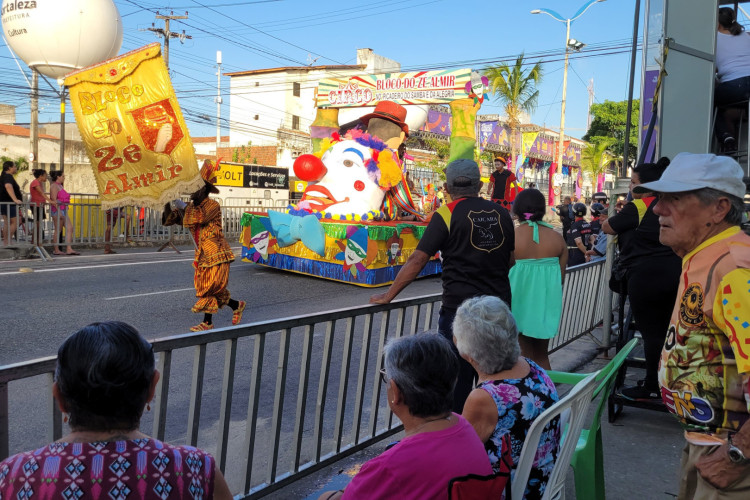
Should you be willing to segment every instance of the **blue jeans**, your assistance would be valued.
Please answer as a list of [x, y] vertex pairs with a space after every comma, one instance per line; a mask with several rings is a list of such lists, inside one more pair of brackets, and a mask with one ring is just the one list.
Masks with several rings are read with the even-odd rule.
[[737, 140], [737, 124], [742, 108], [747, 109], [747, 102], [750, 98], [750, 76], [748, 76], [717, 84], [715, 88], [714, 104], [717, 108], [717, 114], [715, 128], [715, 135], [722, 143], [725, 137], [733, 137]]
[[459, 361], [459, 369], [457, 382], [454, 391], [454, 401], [452, 410], [456, 413], [461, 414], [463, 409], [464, 404], [469, 394], [474, 388], [477, 373], [469, 363], [460, 356], [453, 341], [453, 334], [452, 325], [456, 314], [456, 310], [451, 308], [441, 307], [439, 312], [438, 327], [439, 333], [449, 340], [455, 354]]

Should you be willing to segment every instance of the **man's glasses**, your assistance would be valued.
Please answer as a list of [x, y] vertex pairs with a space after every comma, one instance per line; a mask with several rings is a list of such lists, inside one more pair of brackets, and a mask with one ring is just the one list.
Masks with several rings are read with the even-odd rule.
[[388, 384], [388, 378], [386, 372], [384, 368], [382, 368], [379, 370], [380, 374], [380, 378], [383, 384]]

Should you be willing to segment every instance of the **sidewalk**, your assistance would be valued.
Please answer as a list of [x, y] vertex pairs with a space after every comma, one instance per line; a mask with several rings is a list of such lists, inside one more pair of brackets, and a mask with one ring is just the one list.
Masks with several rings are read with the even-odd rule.
[[[678, 490], [678, 474], [681, 452], [684, 441], [681, 428], [670, 414], [626, 406], [614, 424], [608, 423], [606, 410], [602, 417], [606, 492], [608, 500], [629, 500], [636, 498], [659, 500], [675, 498]], [[361, 452], [346, 458], [335, 464], [268, 495], [268, 499], [302, 498], [306, 500], [315, 500], [323, 491], [343, 489], [362, 464], [383, 452], [387, 444], [400, 439], [402, 435], [398, 434]], [[597, 345], [587, 336], [551, 355], [552, 368], [563, 371], [593, 372], [605, 365], [610, 360], [597, 356]], [[642, 369], [628, 368], [626, 385], [633, 384], [644, 375]], [[566, 497], [576, 499], [572, 469], [567, 478]], [[640, 345], [635, 352], [641, 356]]]

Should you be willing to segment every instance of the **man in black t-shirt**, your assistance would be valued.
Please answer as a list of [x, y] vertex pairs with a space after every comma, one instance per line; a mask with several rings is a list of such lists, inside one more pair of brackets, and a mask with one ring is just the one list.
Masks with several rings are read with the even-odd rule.
[[491, 200], [507, 208], [511, 203], [507, 200], [510, 196], [510, 188], [512, 183], [516, 181], [516, 176], [510, 171], [506, 169], [506, 162], [503, 158], [499, 157], [494, 160], [495, 171], [491, 174], [488, 189], [488, 194]]
[[[450, 163], [446, 169], [446, 189], [452, 201], [442, 206], [435, 212], [416, 249], [399, 272], [388, 291], [371, 297], [370, 303], [388, 303], [396, 297], [400, 291], [415, 279], [432, 256], [440, 251], [443, 263], [442, 280], [443, 288], [442, 305], [439, 316], [439, 332], [452, 342], [452, 323], [457, 309], [465, 299], [483, 295], [498, 296], [511, 306], [511, 293], [508, 275], [512, 263], [515, 240], [513, 223], [508, 211], [496, 203], [482, 199], [478, 195], [482, 184], [478, 165], [473, 160], [461, 159]], [[454, 412], [461, 413], [464, 402], [472, 388], [475, 374], [469, 363], [459, 357], [460, 371], [454, 394]]]
[[2, 230], [2, 240], [4, 245], [9, 246], [11, 238], [15, 233], [18, 226], [18, 216], [19, 210], [17, 206], [21, 204], [23, 200], [21, 190], [14, 177], [17, 171], [17, 165], [12, 161], [7, 161], [3, 163], [2, 173], [0, 176], [0, 214], [5, 220]]
[[575, 216], [575, 220], [572, 224], [569, 232], [567, 236], [567, 243], [569, 251], [568, 267], [585, 263], [585, 257], [586, 251], [592, 247], [591, 240], [592, 231], [591, 224], [584, 219], [587, 212], [586, 206], [582, 203], [576, 203], [573, 207], [573, 212]]

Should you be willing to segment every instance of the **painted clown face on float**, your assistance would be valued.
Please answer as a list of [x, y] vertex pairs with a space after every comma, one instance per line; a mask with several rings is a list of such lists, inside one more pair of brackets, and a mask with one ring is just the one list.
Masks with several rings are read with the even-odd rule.
[[401, 181], [401, 171], [394, 152], [377, 139], [359, 131], [355, 131], [342, 140], [336, 135], [324, 145], [322, 155], [302, 155], [295, 160], [294, 167], [295, 174], [301, 179], [310, 182], [297, 206], [301, 209], [335, 215], [366, 214], [371, 211], [379, 211], [387, 189]]

